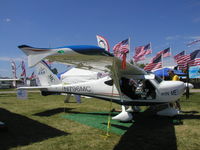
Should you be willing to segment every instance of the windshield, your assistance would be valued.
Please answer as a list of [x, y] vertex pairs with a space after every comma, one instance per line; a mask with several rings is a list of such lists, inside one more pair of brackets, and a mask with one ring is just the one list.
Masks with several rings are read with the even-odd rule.
[[159, 83], [160, 83], [164, 80], [158, 76], [155, 75], [155, 80]]

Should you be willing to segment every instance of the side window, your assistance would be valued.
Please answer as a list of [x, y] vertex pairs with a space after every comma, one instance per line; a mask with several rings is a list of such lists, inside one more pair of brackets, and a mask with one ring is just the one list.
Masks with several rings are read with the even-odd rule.
[[104, 82], [106, 85], [113, 86], [113, 80], [109, 80]]
[[160, 83], [164, 80], [158, 76], [155, 75], [155, 80], [159, 83]]

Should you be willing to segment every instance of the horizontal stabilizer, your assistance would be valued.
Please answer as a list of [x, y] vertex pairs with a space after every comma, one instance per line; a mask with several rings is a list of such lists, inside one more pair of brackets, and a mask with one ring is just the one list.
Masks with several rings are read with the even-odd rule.
[[16, 89], [18, 90], [48, 90], [46, 89], [50, 88], [50, 86], [33, 86], [29, 87], [20, 87]]
[[0, 79], [0, 81], [20, 81], [22, 79], [16, 79], [12, 78], [14, 79]]

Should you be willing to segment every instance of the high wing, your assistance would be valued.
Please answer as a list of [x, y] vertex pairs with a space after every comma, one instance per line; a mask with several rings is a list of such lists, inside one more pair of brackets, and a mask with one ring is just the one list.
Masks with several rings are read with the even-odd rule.
[[28, 57], [28, 63], [29, 67], [33, 67], [43, 59], [47, 59], [50, 61], [54, 61], [66, 64], [72, 65], [78, 68], [82, 68], [92, 70], [96, 69], [99, 70], [103, 71], [107, 71], [109, 66], [112, 59], [112, 54], [109, 53], [100, 47], [87, 45], [69, 46], [54, 48], [49, 48], [51, 49], [45, 48], [36, 48], [24, 45], [19, 46], [19, 47]]
[[28, 57], [28, 63], [29, 67], [33, 67], [43, 59], [47, 59], [50, 61], [54, 61], [68, 64], [73, 65], [78, 68], [84, 68], [90, 70], [94, 69], [105, 70], [105, 71], [110, 70], [114, 62], [120, 73], [121, 74], [143, 75], [147, 73], [146, 72], [136, 66], [131, 64], [127, 62], [127, 66], [126, 69], [121, 69], [121, 60], [116, 57], [115, 57], [104, 49], [97, 46], [85, 45], [66, 46], [62, 47], [54, 48], [36, 48], [25, 45], [20, 45], [22, 46], [18, 46]]
[[104, 72], [109, 72], [111, 73], [111, 77], [113, 78], [117, 88], [120, 90], [119, 85], [119, 80], [122, 76], [124, 77], [143, 76], [147, 74], [146, 72], [138, 67], [127, 62], [126, 68], [121, 70], [122, 66], [122, 61], [118, 58], [104, 49], [97, 46], [85, 45], [68, 46], [55, 48], [36, 48], [25, 45], [22, 45], [18, 47], [28, 56], [28, 63], [29, 67], [32, 67], [39, 63], [42, 59], [48, 59], [49, 61], [53, 61], [72, 65], [78, 68], [79, 68]]

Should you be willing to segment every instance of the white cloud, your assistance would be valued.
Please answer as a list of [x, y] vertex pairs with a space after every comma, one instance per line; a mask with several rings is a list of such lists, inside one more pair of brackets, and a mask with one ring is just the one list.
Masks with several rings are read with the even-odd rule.
[[16, 61], [20, 61], [25, 60], [25, 62], [27, 58], [21, 57], [16, 58], [6, 57], [0, 57], [0, 61], [12, 61], [10, 60]]
[[187, 37], [190, 39], [195, 40], [200, 39], [200, 35], [198, 36], [193, 36]]
[[176, 35], [174, 36], [168, 36], [164, 39], [169, 40], [176, 40], [182, 38], [180, 35]]
[[200, 35], [192, 36], [183, 36], [179, 35], [175, 35], [173, 36], [168, 36], [164, 38], [167, 40], [178, 40], [182, 39], [187, 40], [195, 40], [200, 39]]
[[200, 6], [200, 4], [199, 0], [195, 1], [193, 1], [190, 6], [191, 7], [195, 7], [195, 8]]
[[194, 18], [193, 21], [195, 23], [196, 23], [200, 22], [200, 17], [196, 17], [198, 18]]
[[2, 21], [7, 22], [11, 22], [11, 19], [10, 18], [6, 18]]

